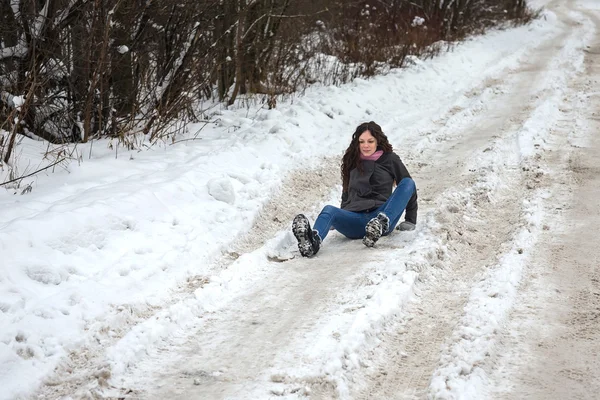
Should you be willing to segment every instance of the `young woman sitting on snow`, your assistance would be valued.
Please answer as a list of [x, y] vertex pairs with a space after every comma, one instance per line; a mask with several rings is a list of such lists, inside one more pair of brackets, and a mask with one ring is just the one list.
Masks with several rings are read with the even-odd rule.
[[[343, 186], [341, 208], [328, 205], [324, 207], [315, 222], [313, 230], [307, 218], [301, 213], [293, 219], [292, 230], [298, 241], [298, 247], [302, 256], [307, 257], [315, 255], [319, 250], [322, 242], [332, 227], [350, 239], [363, 238], [363, 243], [368, 247], [373, 247], [379, 238], [392, 232], [406, 208], [405, 219], [399, 226], [399, 230], [414, 230], [417, 220], [417, 196], [415, 184], [398, 155], [394, 153], [391, 145], [379, 125], [372, 121], [358, 126], [352, 137], [352, 140], [342, 159], [341, 172]], [[397, 187], [393, 190], [395, 183]]]

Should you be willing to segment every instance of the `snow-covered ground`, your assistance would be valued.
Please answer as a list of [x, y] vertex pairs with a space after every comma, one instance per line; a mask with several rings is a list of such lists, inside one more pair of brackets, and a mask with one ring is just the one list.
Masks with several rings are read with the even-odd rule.
[[[524, 301], [520, 287], [540, 256], [535, 251], [546, 239], [548, 229], [561, 230], [556, 214], [557, 198], [569, 203], [572, 181], [555, 182], [570, 154], [592, 147], [591, 98], [599, 89], [587, 65], [597, 33], [599, 7], [592, 1], [550, 3], [543, 18], [525, 27], [493, 32], [463, 43], [447, 54], [368, 81], [358, 79], [342, 87], [315, 87], [269, 111], [258, 106], [214, 111], [215, 124], [189, 126], [191, 140], [138, 152], [111, 149], [105, 140], [77, 148], [79, 159], [0, 193], [0, 399], [29, 398], [269, 398], [276, 396], [291, 398], [483, 398], [511, 391], [504, 378], [518, 373], [496, 374], [495, 365], [510, 369], [498, 353], [508, 325], [515, 336], [520, 327], [511, 322], [511, 311]], [[420, 195], [420, 220], [416, 232], [396, 232], [372, 249], [331, 232], [317, 258], [300, 259], [289, 229], [292, 216], [302, 211], [314, 219], [322, 205], [339, 203], [339, 161], [357, 124], [371, 120], [378, 122], [415, 179]], [[24, 139], [17, 148], [21, 173], [40, 163], [46, 146]]]

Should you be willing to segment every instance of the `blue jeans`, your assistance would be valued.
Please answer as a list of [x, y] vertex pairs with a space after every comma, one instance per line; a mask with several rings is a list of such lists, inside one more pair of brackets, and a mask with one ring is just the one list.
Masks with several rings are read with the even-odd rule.
[[385, 214], [390, 220], [389, 231], [382, 234], [386, 235], [393, 231], [409, 201], [415, 192], [416, 188], [413, 180], [409, 178], [404, 178], [384, 204], [372, 211], [368, 212], [354, 212], [345, 210], [329, 205], [325, 206], [316, 220], [313, 228], [319, 232], [319, 236], [324, 240], [332, 226], [338, 231], [347, 237], [353, 239], [359, 239], [365, 236], [365, 228], [367, 223], [381, 212]]

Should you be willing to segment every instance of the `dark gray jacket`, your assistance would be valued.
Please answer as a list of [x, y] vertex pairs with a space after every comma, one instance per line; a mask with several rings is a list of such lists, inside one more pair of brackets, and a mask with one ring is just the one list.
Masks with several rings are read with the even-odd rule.
[[[341, 208], [345, 210], [356, 212], [365, 212], [373, 210], [385, 203], [392, 193], [393, 183], [397, 184], [405, 177], [411, 178], [409, 173], [397, 154], [390, 152], [385, 152], [378, 160], [374, 161], [365, 160], [361, 161], [362, 167], [362, 171], [357, 168], [352, 169], [350, 172], [348, 191], [342, 194], [342, 199]], [[417, 197], [416, 191], [407, 204], [405, 219], [408, 221], [416, 224], [417, 212]]]

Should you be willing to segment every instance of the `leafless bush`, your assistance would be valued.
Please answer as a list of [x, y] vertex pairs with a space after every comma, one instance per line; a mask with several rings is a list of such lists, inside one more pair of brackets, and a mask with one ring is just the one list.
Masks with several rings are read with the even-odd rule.
[[359, 76], [371, 76], [391, 68], [403, 66], [408, 55], [428, 57], [440, 52], [440, 45], [509, 21], [526, 23], [537, 15], [521, 0], [380, 0], [373, 2], [350, 0], [178, 0], [0, 0], [0, 129], [9, 132], [2, 143], [4, 160], [9, 160], [18, 134], [54, 143], [85, 142], [96, 137], [113, 137], [129, 147], [138, 146], [133, 134], [144, 133], [153, 141], [163, 140], [189, 119], [202, 119], [194, 106], [199, 100], [212, 100], [232, 104], [241, 96], [260, 95], [270, 108], [275, 106], [277, 96], [296, 92], [313, 83], [340, 84]]

